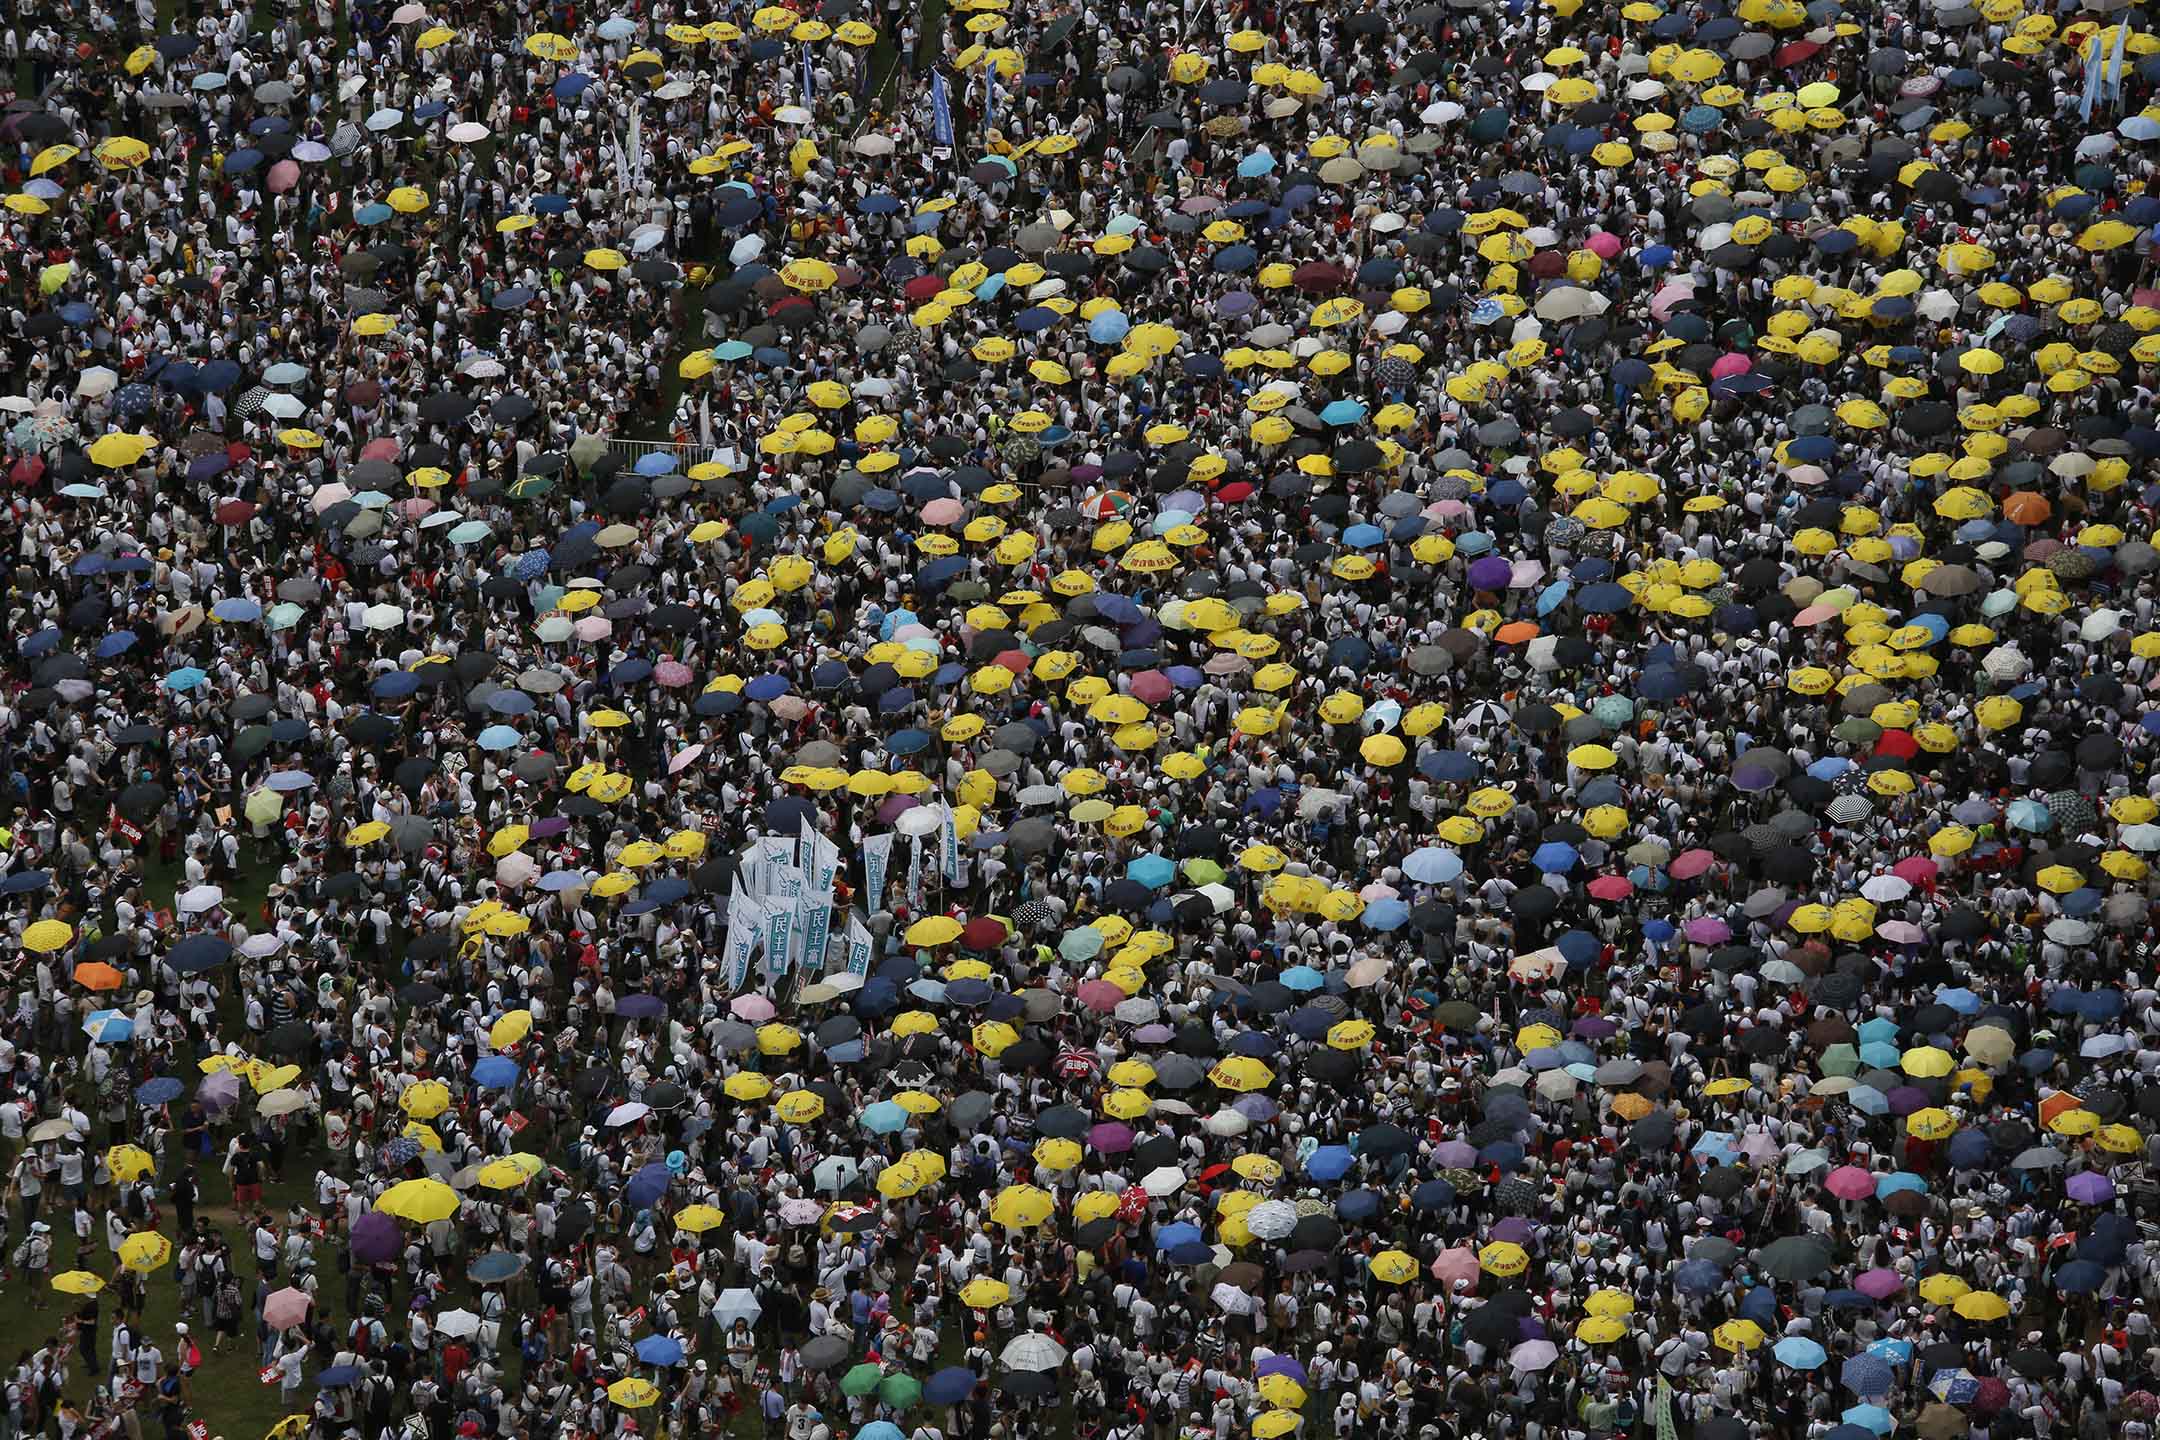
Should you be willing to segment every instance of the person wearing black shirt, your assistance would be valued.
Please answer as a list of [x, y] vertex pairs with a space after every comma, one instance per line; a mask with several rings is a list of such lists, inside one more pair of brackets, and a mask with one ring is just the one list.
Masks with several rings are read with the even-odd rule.
[[185, 1165], [169, 1190], [177, 1218], [177, 1234], [184, 1238], [193, 1234], [195, 1225], [195, 1208], [199, 1195], [196, 1173], [192, 1165]]

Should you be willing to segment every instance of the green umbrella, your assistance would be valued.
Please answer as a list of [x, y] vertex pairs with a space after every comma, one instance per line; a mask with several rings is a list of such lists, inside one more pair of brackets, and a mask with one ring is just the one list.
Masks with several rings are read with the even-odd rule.
[[885, 1377], [878, 1387], [879, 1396], [883, 1403], [897, 1411], [912, 1407], [919, 1401], [923, 1388], [919, 1380], [908, 1374], [896, 1373]]
[[1224, 879], [1225, 873], [1221, 865], [1212, 859], [1197, 858], [1185, 861], [1181, 867], [1187, 879], [1196, 885], [1218, 883]]
[[1864, 1068], [1855, 1048], [1850, 1043], [1839, 1043], [1827, 1048], [1817, 1063], [1825, 1075], [1855, 1076]]
[[875, 1363], [863, 1362], [850, 1369], [839, 1384], [842, 1393], [851, 1397], [865, 1396], [878, 1389], [883, 1378], [882, 1367]]

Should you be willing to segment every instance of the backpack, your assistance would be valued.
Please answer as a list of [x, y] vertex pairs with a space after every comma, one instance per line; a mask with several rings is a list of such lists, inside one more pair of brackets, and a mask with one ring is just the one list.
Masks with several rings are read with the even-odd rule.
[[228, 1323], [239, 1319], [241, 1304], [240, 1288], [232, 1278], [226, 1277], [220, 1285], [215, 1295], [215, 1311], [219, 1321]]

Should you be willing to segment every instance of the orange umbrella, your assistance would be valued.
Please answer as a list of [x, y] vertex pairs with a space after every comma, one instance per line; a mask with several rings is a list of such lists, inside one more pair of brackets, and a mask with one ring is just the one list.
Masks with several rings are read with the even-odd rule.
[[2002, 513], [2007, 520], [2022, 526], [2040, 525], [2049, 518], [2052, 512], [2051, 502], [2041, 494], [2031, 491], [2018, 491], [2010, 494], [2002, 501]]
[[2082, 1100], [2077, 1096], [2066, 1091], [2058, 1091], [2042, 1101], [2040, 1107], [2040, 1119], [2043, 1126], [2050, 1126], [2057, 1116], [2069, 1111], [2083, 1108]]
[[100, 962], [86, 962], [77, 966], [73, 972], [73, 979], [77, 984], [94, 991], [107, 991], [119, 989], [125, 983], [123, 974], [111, 965]]
[[1529, 621], [1518, 620], [1501, 626], [1494, 634], [1495, 643], [1506, 645], [1524, 643], [1538, 636], [1540, 632], [1538, 625]]

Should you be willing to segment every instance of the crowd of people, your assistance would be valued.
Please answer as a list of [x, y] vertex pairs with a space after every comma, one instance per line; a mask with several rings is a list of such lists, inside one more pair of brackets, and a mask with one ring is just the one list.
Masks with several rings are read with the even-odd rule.
[[790, 1440], [1577, 1440], [2144, 1439], [2160, 1406], [2160, 1003], [2151, 857], [2160, 849], [2155, 242], [2160, 34], [2120, 5], [1706, 2], [878, 6], [136, 5], [8, 16], [0, 460], [8, 485], [0, 820], [0, 1142], [9, 1300], [0, 1438], [273, 1434], [312, 1440], [722, 1434]]

